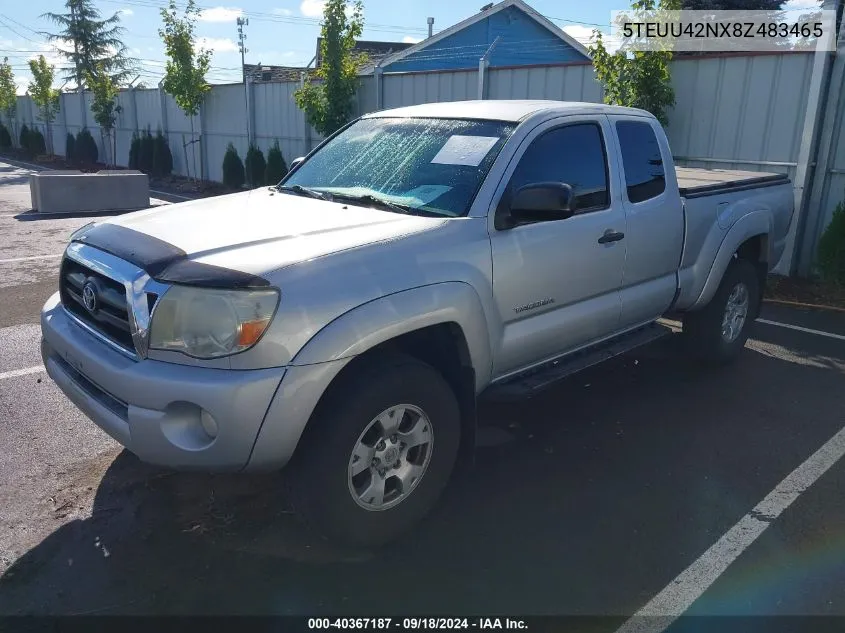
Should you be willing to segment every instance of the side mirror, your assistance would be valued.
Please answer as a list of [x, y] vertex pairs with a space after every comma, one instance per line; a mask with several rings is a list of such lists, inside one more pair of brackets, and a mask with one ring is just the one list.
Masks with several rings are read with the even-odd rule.
[[533, 183], [522, 187], [514, 193], [509, 206], [512, 225], [525, 223], [568, 219], [574, 215], [573, 203], [574, 199], [572, 187], [565, 183], [551, 182]]
[[305, 157], [296, 157], [291, 163], [289, 167], [289, 171], [288, 173], [292, 172], [295, 168], [305, 160]]

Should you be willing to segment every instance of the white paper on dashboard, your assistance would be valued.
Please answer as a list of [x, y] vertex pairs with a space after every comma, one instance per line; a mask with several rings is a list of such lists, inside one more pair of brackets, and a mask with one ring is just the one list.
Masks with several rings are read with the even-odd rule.
[[498, 137], [470, 136], [455, 135], [450, 137], [446, 143], [432, 160], [431, 163], [436, 164], [478, 166], [499, 139]]
[[402, 196], [398, 197], [407, 204], [418, 206], [426, 205], [453, 188], [449, 186], [439, 185], [423, 185], [408, 192]]

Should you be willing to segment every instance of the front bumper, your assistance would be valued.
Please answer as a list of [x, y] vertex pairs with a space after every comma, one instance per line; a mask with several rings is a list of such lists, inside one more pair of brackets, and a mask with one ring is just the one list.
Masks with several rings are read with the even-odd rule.
[[[212, 471], [242, 470], [248, 463], [269, 407], [286, 372], [285, 368], [237, 371], [187, 366], [147, 359], [138, 361], [127, 358], [77, 325], [65, 312], [56, 293], [46, 303], [41, 313], [42, 355], [47, 372], [71, 401], [108, 434], [144, 461], [173, 468]], [[293, 442], [291, 446], [276, 446], [280, 454], [292, 454], [300, 433], [273, 435]]]

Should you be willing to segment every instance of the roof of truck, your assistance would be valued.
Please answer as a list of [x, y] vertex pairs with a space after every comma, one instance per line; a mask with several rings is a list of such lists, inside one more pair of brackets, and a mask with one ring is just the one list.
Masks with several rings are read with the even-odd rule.
[[365, 115], [365, 118], [384, 117], [408, 117], [474, 119], [518, 122], [534, 114], [542, 112], [558, 112], [562, 114], [590, 113], [595, 114], [625, 114], [651, 117], [652, 115], [643, 110], [633, 108], [592, 103], [545, 100], [476, 100], [472, 101], [442, 102], [422, 104], [375, 112]]

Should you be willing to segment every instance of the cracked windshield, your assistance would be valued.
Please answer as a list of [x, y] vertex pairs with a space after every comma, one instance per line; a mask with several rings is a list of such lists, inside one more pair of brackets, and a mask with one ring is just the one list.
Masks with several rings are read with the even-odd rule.
[[312, 192], [339, 201], [395, 211], [428, 215], [461, 216], [466, 214], [484, 178], [514, 126], [505, 122], [432, 119], [372, 118], [358, 121], [341, 133], [302, 165], [280, 186], [283, 191], [294, 193]]

